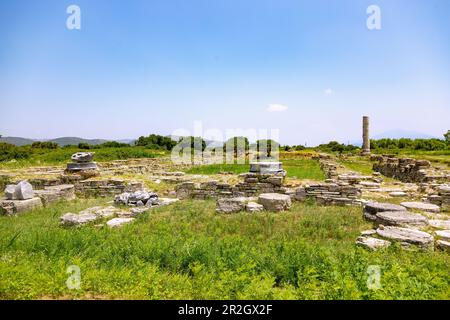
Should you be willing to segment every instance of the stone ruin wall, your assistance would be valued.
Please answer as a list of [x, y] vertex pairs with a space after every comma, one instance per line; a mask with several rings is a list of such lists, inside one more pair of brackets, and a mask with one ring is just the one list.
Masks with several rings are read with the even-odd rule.
[[72, 176], [62, 176], [58, 178], [41, 178], [29, 179], [28, 181], [38, 193], [42, 190], [52, 189], [67, 185], [72, 185], [76, 195], [82, 197], [110, 197], [126, 192], [132, 192], [144, 189], [144, 183], [136, 181], [129, 181], [121, 179], [113, 179], [115, 178], [107, 179], [83, 180], [78, 176], [74, 175]]
[[241, 197], [254, 197], [264, 193], [277, 193], [289, 195], [293, 200], [304, 201], [307, 199], [315, 199], [318, 204], [327, 205], [360, 205], [361, 189], [357, 186], [345, 182], [333, 183], [320, 183], [312, 184], [293, 189], [287, 187], [283, 185], [283, 176], [264, 174], [246, 173], [239, 176], [245, 180], [235, 185], [213, 181], [201, 183], [187, 182], [179, 184], [175, 187], [177, 198], [184, 199], [201, 199], [199, 200], [211, 199]]
[[370, 157], [372, 161], [379, 161], [373, 165], [373, 170], [379, 172], [385, 176], [397, 179], [403, 182], [421, 183], [442, 182], [450, 182], [450, 171], [443, 171], [432, 168], [431, 163], [427, 160], [421, 160], [409, 158], [399, 158], [389, 155], [378, 155]]
[[287, 188], [283, 187], [284, 178], [283, 174], [268, 174], [246, 173], [238, 175], [245, 180], [234, 185], [226, 183], [221, 183], [216, 180], [202, 183], [186, 182], [176, 185], [175, 190], [178, 198], [183, 199], [189, 198], [196, 199], [223, 198], [228, 197], [251, 197], [256, 196], [262, 193], [286, 193]]

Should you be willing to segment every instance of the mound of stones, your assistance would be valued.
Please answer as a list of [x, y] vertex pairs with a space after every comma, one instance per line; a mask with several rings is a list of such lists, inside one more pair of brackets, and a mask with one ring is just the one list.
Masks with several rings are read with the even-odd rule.
[[141, 207], [145, 206], [150, 207], [154, 206], [159, 205], [159, 201], [158, 196], [155, 192], [150, 192], [143, 190], [132, 192], [125, 192], [115, 196], [114, 200], [115, 204], [121, 205]]
[[[133, 203], [137, 200], [133, 197], [131, 202], [127, 202], [129, 206], [134, 206], [128, 210], [125, 210], [119, 207], [111, 206], [105, 207], [99, 206], [86, 209], [77, 213], [67, 213], [60, 217], [60, 223], [62, 226], [69, 227], [75, 226], [76, 227], [103, 221], [105, 219], [109, 219], [106, 223], [107, 226], [112, 228], [120, 226], [134, 221], [135, 217], [149, 210], [154, 207], [168, 205], [178, 201], [180, 199], [158, 198], [157, 204], [141, 206], [137, 206]], [[149, 197], [146, 202], [150, 202], [151, 197]], [[139, 198], [138, 202], [143, 200]]]
[[[429, 250], [436, 248], [448, 251], [450, 247], [449, 239], [450, 231], [446, 230], [434, 231], [434, 233], [438, 239], [435, 244], [435, 237], [428, 231], [430, 227], [443, 227], [443, 229], [450, 225], [450, 220], [430, 220], [422, 214], [408, 211], [407, 208], [416, 209], [430, 209], [430, 207], [421, 205], [426, 203], [415, 203], [412, 205], [398, 205], [387, 203], [371, 202], [365, 204], [363, 211], [363, 216], [367, 219], [374, 222], [378, 226], [377, 229], [363, 231], [356, 241], [356, 244], [374, 250], [387, 247], [394, 241], [400, 242], [403, 247], [417, 246], [422, 249]], [[428, 233], [419, 229], [427, 228]]]
[[356, 186], [349, 185], [348, 183], [342, 182], [327, 182], [321, 183], [312, 184], [297, 188], [295, 191], [294, 199], [299, 201], [303, 201], [307, 198], [314, 198], [318, 204], [325, 205], [360, 205], [361, 190]]
[[[98, 206], [86, 209], [77, 213], [67, 213], [60, 217], [60, 224], [63, 226], [81, 226], [92, 223], [101, 221], [106, 218], [110, 218], [115, 217], [120, 218], [135, 219], [131, 216], [137, 215], [120, 209], [113, 206], [103, 207]], [[116, 227], [118, 223], [114, 223]], [[130, 222], [133, 220], [126, 220]]]
[[407, 158], [397, 158], [391, 155], [377, 156], [379, 155], [370, 157], [372, 161], [379, 161], [373, 165], [373, 169], [388, 177], [392, 177], [404, 182], [432, 182], [437, 181], [446, 182], [450, 181], [450, 171], [439, 170], [432, 168], [430, 162], [426, 160], [422, 160]]
[[440, 206], [444, 211], [450, 211], [450, 185], [446, 184], [436, 184], [422, 183], [420, 186], [420, 191], [428, 194], [425, 198], [425, 200], [430, 203]]
[[292, 203], [291, 198], [289, 195], [273, 193], [267, 193], [259, 195], [256, 199], [256, 197], [246, 197], [224, 198], [219, 198], [216, 203], [216, 212], [221, 213], [229, 214], [230, 213], [235, 213], [243, 211], [252, 212], [259, 212], [264, 210], [268, 211], [277, 212], [288, 210], [291, 206]]

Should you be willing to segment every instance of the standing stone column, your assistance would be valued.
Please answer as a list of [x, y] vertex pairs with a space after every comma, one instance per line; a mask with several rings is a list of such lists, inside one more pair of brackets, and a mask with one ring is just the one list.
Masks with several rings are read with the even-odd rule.
[[363, 138], [362, 155], [369, 155], [370, 153], [370, 146], [369, 127], [369, 117], [367, 116], [363, 116]]

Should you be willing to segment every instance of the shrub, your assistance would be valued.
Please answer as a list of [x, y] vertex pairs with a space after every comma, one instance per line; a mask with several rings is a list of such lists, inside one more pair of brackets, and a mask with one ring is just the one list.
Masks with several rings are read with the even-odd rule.
[[158, 149], [172, 150], [176, 143], [171, 137], [169, 137], [158, 135], [152, 134], [147, 137], [142, 136], [138, 138], [138, 139], [135, 143], [136, 146], [151, 146], [153, 145], [158, 146]]
[[24, 159], [28, 159], [30, 156], [31, 151], [27, 151], [27, 147], [18, 147], [14, 145], [6, 143], [0, 143], [0, 161], [6, 161]]
[[36, 141], [38, 142], [33, 142], [31, 145], [32, 148], [39, 149], [56, 149], [59, 147], [57, 143], [48, 141], [40, 142], [42, 141]]

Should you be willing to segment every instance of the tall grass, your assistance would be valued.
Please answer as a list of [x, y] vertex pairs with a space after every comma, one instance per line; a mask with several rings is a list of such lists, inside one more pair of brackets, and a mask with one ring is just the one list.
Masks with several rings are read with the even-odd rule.
[[[82, 200], [59, 204], [16, 217], [0, 217], [0, 299], [67, 298], [219, 299], [450, 299], [449, 256], [441, 252], [405, 251], [396, 246], [377, 252], [370, 252], [355, 246], [354, 242], [360, 231], [370, 226], [362, 220], [360, 208], [334, 207], [320, 207], [309, 204], [295, 204], [289, 213], [271, 213], [220, 215], [215, 213], [213, 201], [183, 201], [170, 206], [158, 208], [138, 218], [134, 223], [115, 230], [90, 226], [77, 229], [65, 229], [58, 225], [59, 215], [69, 211], [75, 212], [90, 206], [104, 204], [104, 200]], [[67, 267], [74, 264], [81, 268], [81, 290], [70, 290], [66, 287]], [[382, 269], [381, 290], [369, 290], [367, 286], [367, 270], [370, 265], [378, 265]]]

